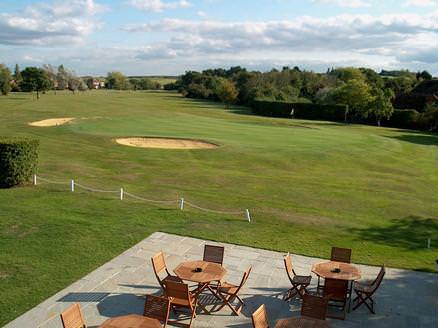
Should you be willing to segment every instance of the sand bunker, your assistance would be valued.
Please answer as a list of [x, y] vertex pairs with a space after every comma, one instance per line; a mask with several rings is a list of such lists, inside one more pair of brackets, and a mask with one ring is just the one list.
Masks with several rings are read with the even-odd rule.
[[119, 144], [128, 146], [144, 148], [150, 148], [173, 149], [213, 149], [218, 147], [217, 145], [207, 142], [199, 140], [185, 139], [162, 138], [156, 137], [132, 137], [128, 138], [119, 138], [115, 140]]
[[32, 122], [28, 124], [32, 126], [42, 127], [46, 127], [62, 125], [67, 123], [73, 120], [75, 118], [52, 118], [54, 119], [49, 119], [38, 121]]

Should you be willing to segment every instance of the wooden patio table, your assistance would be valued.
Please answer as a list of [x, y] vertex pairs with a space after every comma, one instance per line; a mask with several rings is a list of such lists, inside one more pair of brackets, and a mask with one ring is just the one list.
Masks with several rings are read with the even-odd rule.
[[150, 318], [134, 314], [130, 314], [132, 315], [127, 315], [113, 318], [106, 320], [103, 324], [98, 327], [100, 328], [162, 328], [161, 323], [156, 319]]
[[330, 328], [330, 326], [327, 321], [323, 320], [315, 319], [314, 318], [299, 316], [301, 317], [293, 317], [289, 318], [281, 319], [278, 320], [275, 326], [275, 328]]
[[[220, 281], [223, 279], [227, 272], [225, 268], [219, 264], [205, 261], [190, 261], [188, 262], [184, 262], [180, 264], [174, 269], [174, 273], [182, 280], [187, 281], [198, 283], [198, 288], [196, 288], [194, 292], [194, 296], [197, 297], [206, 289], [210, 291], [216, 298], [221, 299], [216, 295], [216, 291], [210, 287], [211, 283]], [[210, 314], [203, 304], [201, 304], [198, 299], [198, 304], [206, 314]], [[200, 269], [199, 272], [195, 270]]]
[[[320, 277], [332, 279], [345, 280], [349, 282], [350, 299], [349, 302], [349, 311], [351, 307], [351, 299], [352, 285], [355, 280], [359, 280], [361, 277], [361, 272], [359, 268], [352, 264], [348, 263], [333, 261], [327, 261], [314, 264], [311, 271]], [[339, 269], [339, 272], [335, 272], [334, 269]]]

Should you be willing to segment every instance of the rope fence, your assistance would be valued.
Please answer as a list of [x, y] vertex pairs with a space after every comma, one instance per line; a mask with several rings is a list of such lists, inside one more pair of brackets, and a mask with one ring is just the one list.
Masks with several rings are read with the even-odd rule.
[[43, 183], [69, 186], [71, 192], [75, 192], [75, 188], [79, 188], [89, 192], [106, 193], [119, 195], [120, 200], [124, 200], [126, 196], [139, 201], [142, 201], [154, 204], [170, 205], [174, 204], [176, 206], [182, 211], [187, 206], [201, 211], [218, 214], [233, 215], [242, 215], [249, 222], [251, 222], [251, 217], [250, 213], [248, 209], [237, 211], [224, 211], [206, 208], [197, 205], [193, 203], [187, 201], [183, 198], [178, 199], [174, 200], [155, 200], [146, 198], [127, 192], [122, 188], [115, 190], [107, 190], [99, 189], [87, 186], [80, 184], [73, 179], [68, 182], [55, 181], [44, 178], [38, 175], [33, 175], [33, 182], [34, 186]]

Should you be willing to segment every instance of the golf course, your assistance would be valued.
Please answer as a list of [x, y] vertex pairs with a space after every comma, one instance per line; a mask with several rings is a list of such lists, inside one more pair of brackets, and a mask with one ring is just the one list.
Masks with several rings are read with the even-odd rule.
[[[251, 115], [248, 108], [185, 98], [176, 92], [99, 90], [85, 92], [49, 91], [38, 99], [30, 93], [14, 93], [0, 99], [0, 135], [33, 137], [40, 141], [37, 176], [57, 183], [41, 181], [0, 191], [0, 326], [6, 323], [153, 233], [158, 231], [311, 256], [328, 258], [332, 246], [352, 248], [352, 262], [434, 272], [438, 248], [438, 135], [432, 133], [319, 121], [268, 118]], [[151, 147], [137, 146], [141, 137], [150, 137], [160, 145], [160, 138], [174, 138], [180, 146]], [[99, 193], [77, 188], [71, 193], [70, 180], [82, 185], [109, 191], [123, 190], [140, 198], [120, 197], [118, 193]], [[29, 124], [63, 117], [62, 124]], [[189, 206], [179, 209], [181, 198], [210, 212]], [[120, 144], [117, 140], [131, 137], [135, 140]], [[139, 198], [170, 202], [158, 203], [144, 201]], [[250, 211], [251, 223], [247, 219], [245, 209]]]

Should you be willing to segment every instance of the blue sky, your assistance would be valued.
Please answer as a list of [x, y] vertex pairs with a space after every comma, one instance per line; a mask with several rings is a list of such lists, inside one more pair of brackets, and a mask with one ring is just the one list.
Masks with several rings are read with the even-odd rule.
[[438, 0], [220, 0], [72, 0], [68, 1], [2, 0], [0, 4], [0, 62], [13, 66], [16, 62], [23, 66], [49, 63], [53, 65], [63, 64], [81, 74], [105, 75], [108, 71], [118, 70], [130, 75], [180, 74], [187, 70], [198, 70], [210, 67], [226, 67], [237, 65], [263, 70], [286, 65], [321, 71], [334, 66], [366, 66], [377, 70], [407, 68], [413, 70], [427, 69], [438, 76]]

